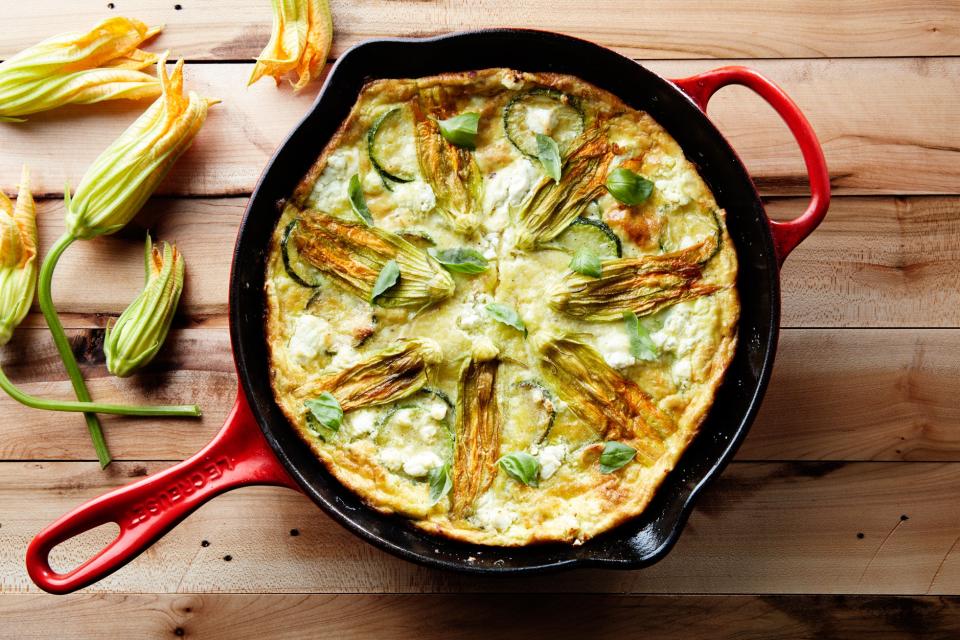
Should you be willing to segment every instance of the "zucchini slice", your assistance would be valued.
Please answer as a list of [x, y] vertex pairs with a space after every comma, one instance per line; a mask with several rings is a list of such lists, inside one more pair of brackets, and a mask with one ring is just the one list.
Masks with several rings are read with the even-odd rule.
[[622, 257], [622, 244], [620, 239], [614, 231], [601, 220], [590, 218], [579, 217], [565, 230], [558, 236], [555, 242], [558, 248], [574, 253], [579, 249], [586, 247], [593, 251], [600, 259]]
[[556, 406], [556, 400], [553, 394], [542, 382], [532, 379], [518, 381], [515, 386], [518, 390], [516, 395], [517, 401], [511, 408], [516, 423], [524, 425], [529, 431], [531, 436], [530, 441], [534, 444], [539, 444], [546, 440], [555, 422], [557, 413]]
[[302, 259], [290, 239], [291, 235], [300, 219], [296, 218], [285, 227], [281, 240], [281, 252], [284, 268], [291, 279], [304, 287], [315, 288], [320, 286], [321, 278], [321, 272]]
[[412, 244], [422, 249], [430, 247], [436, 246], [436, 242], [428, 232], [418, 229], [405, 229], [397, 232], [397, 234]]
[[[412, 182], [417, 176], [417, 159], [414, 145], [414, 130], [412, 119], [402, 107], [395, 107], [386, 111], [378, 117], [368, 131], [367, 140], [368, 155], [374, 168], [389, 187], [387, 180], [400, 183]], [[409, 141], [408, 146], [403, 143]], [[411, 154], [409, 149], [414, 149]]]
[[[576, 99], [557, 90], [544, 88], [537, 88], [519, 94], [513, 97], [504, 109], [503, 118], [504, 129], [509, 140], [524, 154], [534, 159], [538, 157], [537, 133], [548, 135], [557, 142], [561, 155], [565, 155], [570, 149], [577, 137], [583, 133], [585, 126], [585, 117]], [[531, 126], [531, 121], [547, 118], [546, 127]]]
[[708, 240], [712, 236], [714, 240], [711, 252], [702, 260], [702, 264], [713, 258], [719, 250], [722, 240], [722, 232], [720, 222], [716, 211], [705, 212], [701, 210], [667, 214], [666, 224], [662, 228], [659, 240], [661, 251], [667, 253]]

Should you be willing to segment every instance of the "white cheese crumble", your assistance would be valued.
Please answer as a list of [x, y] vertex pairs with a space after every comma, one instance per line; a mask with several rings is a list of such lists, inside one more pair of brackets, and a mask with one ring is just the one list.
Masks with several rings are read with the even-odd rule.
[[348, 203], [345, 185], [349, 177], [359, 169], [358, 150], [348, 147], [338, 149], [329, 155], [324, 169], [314, 185], [308, 200], [312, 206], [324, 212], [334, 212], [343, 209]]
[[449, 407], [443, 401], [437, 401], [430, 406], [429, 410], [429, 414], [432, 419], [439, 421], [445, 418]]
[[470, 519], [478, 526], [485, 529], [492, 528], [499, 532], [502, 532], [509, 528], [517, 518], [517, 514], [505, 506], [498, 503], [496, 497], [492, 491], [488, 491], [478, 499], [476, 508]]
[[431, 187], [425, 182], [421, 180], [415, 180], [410, 182], [396, 184], [393, 188], [393, 199], [397, 206], [404, 207], [416, 212], [425, 213], [430, 211], [436, 207], [436, 197]]
[[637, 362], [630, 350], [630, 339], [622, 323], [608, 323], [601, 325], [596, 325], [590, 329], [595, 338], [595, 347], [607, 364], [616, 369], [622, 369], [633, 365]]
[[500, 234], [496, 232], [490, 232], [483, 236], [480, 241], [481, 255], [488, 260], [493, 260], [497, 258], [498, 252], [498, 247], [500, 239]]
[[488, 177], [485, 183], [484, 192], [483, 210], [488, 214], [484, 222], [485, 228], [492, 230], [500, 230], [508, 226], [510, 215], [510, 209], [520, 204], [527, 196], [533, 186], [541, 177], [539, 170], [525, 157], [519, 157], [510, 164], [500, 169]]
[[462, 303], [457, 319], [457, 323], [460, 328], [466, 330], [471, 330], [475, 329], [490, 321], [485, 306], [494, 300], [489, 294], [481, 293], [473, 293], [466, 302]]
[[545, 135], [550, 135], [557, 123], [557, 109], [548, 107], [529, 107], [526, 112], [525, 123], [528, 129], [535, 133]]
[[680, 205], [686, 205], [698, 194], [699, 187], [694, 170], [685, 160], [677, 162], [663, 162], [657, 165], [657, 169], [654, 178], [654, 185], [664, 199]]
[[288, 346], [288, 352], [292, 359], [302, 366], [310, 363], [323, 351], [330, 345], [330, 326], [328, 322], [320, 317], [309, 314], [305, 314], [298, 317], [295, 323], [293, 333]]
[[355, 438], [362, 438], [372, 434], [375, 430], [375, 426], [377, 411], [370, 409], [358, 409], [347, 414], [344, 421], [345, 430], [348, 437]]
[[426, 450], [415, 453], [403, 462], [403, 472], [417, 478], [426, 476], [432, 469], [442, 466], [443, 462], [434, 452]]
[[659, 350], [673, 353], [675, 358], [672, 368], [672, 375], [678, 379], [689, 380], [692, 376], [692, 364], [691, 360], [698, 345], [700, 337], [711, 333], [713, 324], [717, 321], [716, 310], [707, 298], [699, 298], [695, 300], [678, 303], [663, 312], [663, 326], [650, 333], [651, 340]]
[[552, 477], [560, 467], [564, 460], [566, 453], [566, 446], [562, 444], [549, 445], [542, 448], [536, 456], [540, 464], [540, 478], [546, 480]]

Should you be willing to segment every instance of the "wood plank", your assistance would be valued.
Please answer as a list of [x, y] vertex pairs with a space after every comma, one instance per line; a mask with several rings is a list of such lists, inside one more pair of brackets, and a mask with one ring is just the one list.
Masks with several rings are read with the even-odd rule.
[[[837, 197], [824, 223], [787, 261], [783, 271], [783, 326], [791, 327], [960, 327], [960, 220], [960, 198], [931, 197], [891, 198]], [[142, 244], [146, 229], [152, 229], [157, 237], [178, 243], [187, 261], [187, 282], [180, 310], [193, 326], [225, 326], [230, 265], [236, 232], [246, 202], [242, 199], [179, 199], [155, 198], [122, 234], [74, 244], [63, 256], [54, 280], [54, 299], [73, 327], [103, 326], [107, 318], [96, 314], [119, 314], [136, 294], [142, 282]], [[41, 247], [49, 247], [63, 231], [63, 209], [60, 200], [40, 204]], [[773, 199], [769, 204], [770, 215], [781, 220], [793, 217], [807, 205], [803, 199]], [[43, 326], [39, 318], [30, 318], [27, 326]]]
[[[762, 410], [736, 459], [743, 461], [770, 460], [861, 460], [960, 461], [960, 400], [954, 390], [960, 374], [960, 330], [803, 330], [786, 330], [782, 336], [777, 362]], [[95, 399], [130, 403], [197, 402], [205, 412], [202, 419], [142, 419], [102, 416], [113, 456], [128, 460], [180, 460], [200, 449], [217, 432], [234, 400], [236, 381], [226, 329], [176, 329], [155, 362], [137, 376], [123, 380], [111, 377], [104, 367], [100, 349], [102, 330], [73, 330], [71, 334]], [[25, 408], [0, 393], [0, 460], [94, 460], [93, 452], [81, 418]], [[47, 397], [70, 398], [72, 391], [45, 331], [23, 330], [3, 354], [4, 371], [26, 391]]]
[[[896, 59], [794, 60], [757, 60], [749, 63], [783, 86], [806, 113], [823, 142], [836, 194], [960, 194], [960, 129], [943, 125], [955, 121], [954, 99], [960, 89], [960, 58], [900, 58]], [[187, 65], [188, 85], [203, 94], [224, 99], [213, 109], [193, 148], [177, 163], [159, 193], [179, 195], [243, 195], [250, 192], [271, 154], [312, 103], [309, 93], [294, 97], [287, 86], [278, 90], [268, 83], [245, 87], [250, 64]], [[37, 192], [58, 195], [66, 183], [76, 185], [89, 163], [135, 118], [142, 106], [116, 103], [91, 107], [73, 107], [34, 116], [26, 124], [0, 127], [0, 141], [5, 151], [0, 160], [0, 188], [12, 192], [23, 162], [32, 165]], [[711, 104], [710, 114], [740, 154], [763, 193], [771, 195], [806, 193], [806, 175], [797, 148], [782, 121], [759, 99], [740, 87], [721, 92]], [[719, 66], [731, 61], [662, 61], [649, 61], [649, 67], [670, 77], [681, 77]], [[888, 122], [897, 126], [878, 129], [877, 123]]]
[[[287, 489], [249, 488], [233, 492], [208, 503], [141, 557], [91, 588], [89, 592], [243, 592], [248, 593], [543, 592], [780, 594], [797, 593], [939, 595], [960, 590], [960, 557], [955, 552], [960, 514], [960, 466], [956, 463], [799, 462], [778, 464], [734, 463], [700, 500], [678, 545], [666, 559], [647, 570], [632, 572], [585, 570], [504, 580], [429, 570], [389, 556], [360, 541], [334, 523], [303, 496]], [[0, 592], [36, 591], [23, 569], [23, 552], [30, 538], [45, 525], [75, 505], [138, 476], [160, 470], [162, 463], [119, 463], [104, 474], [94, 462], [27, 463], [0, 463]], [[56, 548], [51, 559], [62, 571], [85, 558], [108, 539], [98, 531]]]
[[[304, 638], [323, 628], [324, 636], [347, 640], [405, 638], [425, 632], [467, 640], [498, 638], [527, 638], [578, 639], [586, 637], [633, 637], [640, 622], [646, 636], [664, 639], [713, 640], [774, 637], [784, 640], [869, 637], [875, 640], [888, 640], [906, 637], [949, 638], [960, 634], [960, 602], [956, 597], [822, 596], [695, 596], [547, 595], [362, 595], [200, 594], [178, 595], [84, 593], [63, 597], [21, 594], [0, 596], [0, 614], [20, 639], [47, 638], [62, 632], [59, 620], [70, 620], [71, 633], [86, 637], [185, 638], [256, 640], [266, 637], [276, 640]], [[57, 607], [58, 621], [51, 620], [50, 607]]]
[[[709, 3], [657, 0], [631, 6], [609, 0], [586, 3], [569, 0], [527, 0], [521, 3], [491, 2], [465, 3], [448, 0], [426, 3], [411, 0], [332, 0], [335, 30], [334, 55], [367, 38], [433, 35], [457, 30], [507, 26], [552, 30], [592, 40], [633, 57], [691, 58], [710, 57], [824, 57], [960, 54], [959, 11], [955, 3], [914, 0], [849, 0], [840, 8], [830, 0], [813, 0], [800, 4], [783, 0], [758, 5], [744, 0], [725, 0]], [[27, 4], [12, 4], [5, 13], [7, 24], [14, 27], [2, 40], [0, 59], [52, 34], [85, 27], [97, 20], [121, 13], [155, 24], [166, 24], [166, 31], [156, 42], [156, 49], [167, 48], [190, 59], [248, 59], [257, 56], [269, 37], [271, 14], [268, 7], [255, 0], [236, 0], [230, 3], [228, 21], [220, 7], [195, 0], [180, 1], [178, 12], [168, 0], [122, 0], [112, 11], [105, 2], [65, 2], [61, 0], [40, 0]]]

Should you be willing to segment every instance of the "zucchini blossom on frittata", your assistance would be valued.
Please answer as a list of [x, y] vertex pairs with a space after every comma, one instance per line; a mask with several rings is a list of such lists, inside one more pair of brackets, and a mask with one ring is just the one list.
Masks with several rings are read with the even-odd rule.
[[24, 166], [16, 206], [0, 191], [0, 345], [6, 344], [10, 340], [13, 330], [22, 322], [33, 301], [37, 276], [37, 249], [38, 245], [35, 204], [29, 189], [29, 172]]
[[84, 34], [75, 32], [58, 35], [26, 49], [0, 64], [0, 121], [22, 122], [22, 116], [52, 109], [69, 104], [90, 104], [108, 100], [154, 98], [161, 90], [158, 79], [140, 70], [158, 60], [156, 55], [137, 49], [141, 43], [159, 33], [161, 27], [149, 28], [139, 21], [116, 16], [103, 21]]
[[163, 94], [93, 162], [81, 180], [72, 196], [67, 193], [67, 232], [77, 238], [86, 239], [115, 232], [122, 228], [133, 218], [169, 171], [175, 162], [190, 146], [206, 119], [208, 107], [218, 101], [202, 97], [191, 91], [186, 97], [183, 93], [183, 60], [178, 61], [170, 75], [165, 70], [166, 57], [158, 59], [158, 72]]
[[119, 377], [126, 377], [152, 360], [167, 337], [183, 288], [185, 265], [182, 255], [175, 247], [163, 241], [160, 247], [154, 246], [148, 234], [146, 242], [145, 259], [146, 278], [145, 288], [121, 315], [113, 326], [107, 328], [104, 344], [104, 350], [108, 371]]
[[281, 78], [294, 71], [298, 77], [293, 86], [296, 91], [300, 91], [312, 80], [320, 75], [324, 67], [332, 45], [333, 25], [328, 0], [272, 0], [274, 13], [272, 34], [269, 42], [258, 57], [248, 84], [252, 84], [265, 75], [272, 75], [279, 85]]

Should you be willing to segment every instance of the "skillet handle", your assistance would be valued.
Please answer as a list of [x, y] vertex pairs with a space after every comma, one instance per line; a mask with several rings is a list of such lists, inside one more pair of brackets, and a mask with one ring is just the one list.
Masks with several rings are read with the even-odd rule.
[[[237, 400], [222, 429], [207, 446], [195, 455], [159, 473], [96, 498], [65, 515], [42, 531], [29, 544], [26, 556], [27, 573], [41, 589], [54, 594], [69, 593], [98, 581], [128, 563], [208, 500], [228, 490], [247, 485], [274, 485], [298, 488], [277, 460], [254, 419], [241, 388]], [[88, 530], [110, 522], [119, 524], [119, 536], [88, 560], [67, 573], [58, 573], [50, 567], [49, 554], [53, 547]]]
[[818, 226], [826, 214], [830, 200], [830, 181], [822, 148], [809, 122], [795, 103], [774, 83], [756, 71], [742, 66], [727, 66], [686, 78], [671, 80], [682, 90], [704, 111], [712, 95], [722, 87], [733, 84], [742, 85], [752, 90], [762, 98], [778, 113], [788, 126], [800, 147], [807, 169], [811, 194], [811, 199], [806, 211], [797, 218], [788, 222], [769, 221], [778, 260], [781, 265], [791, 251]]

